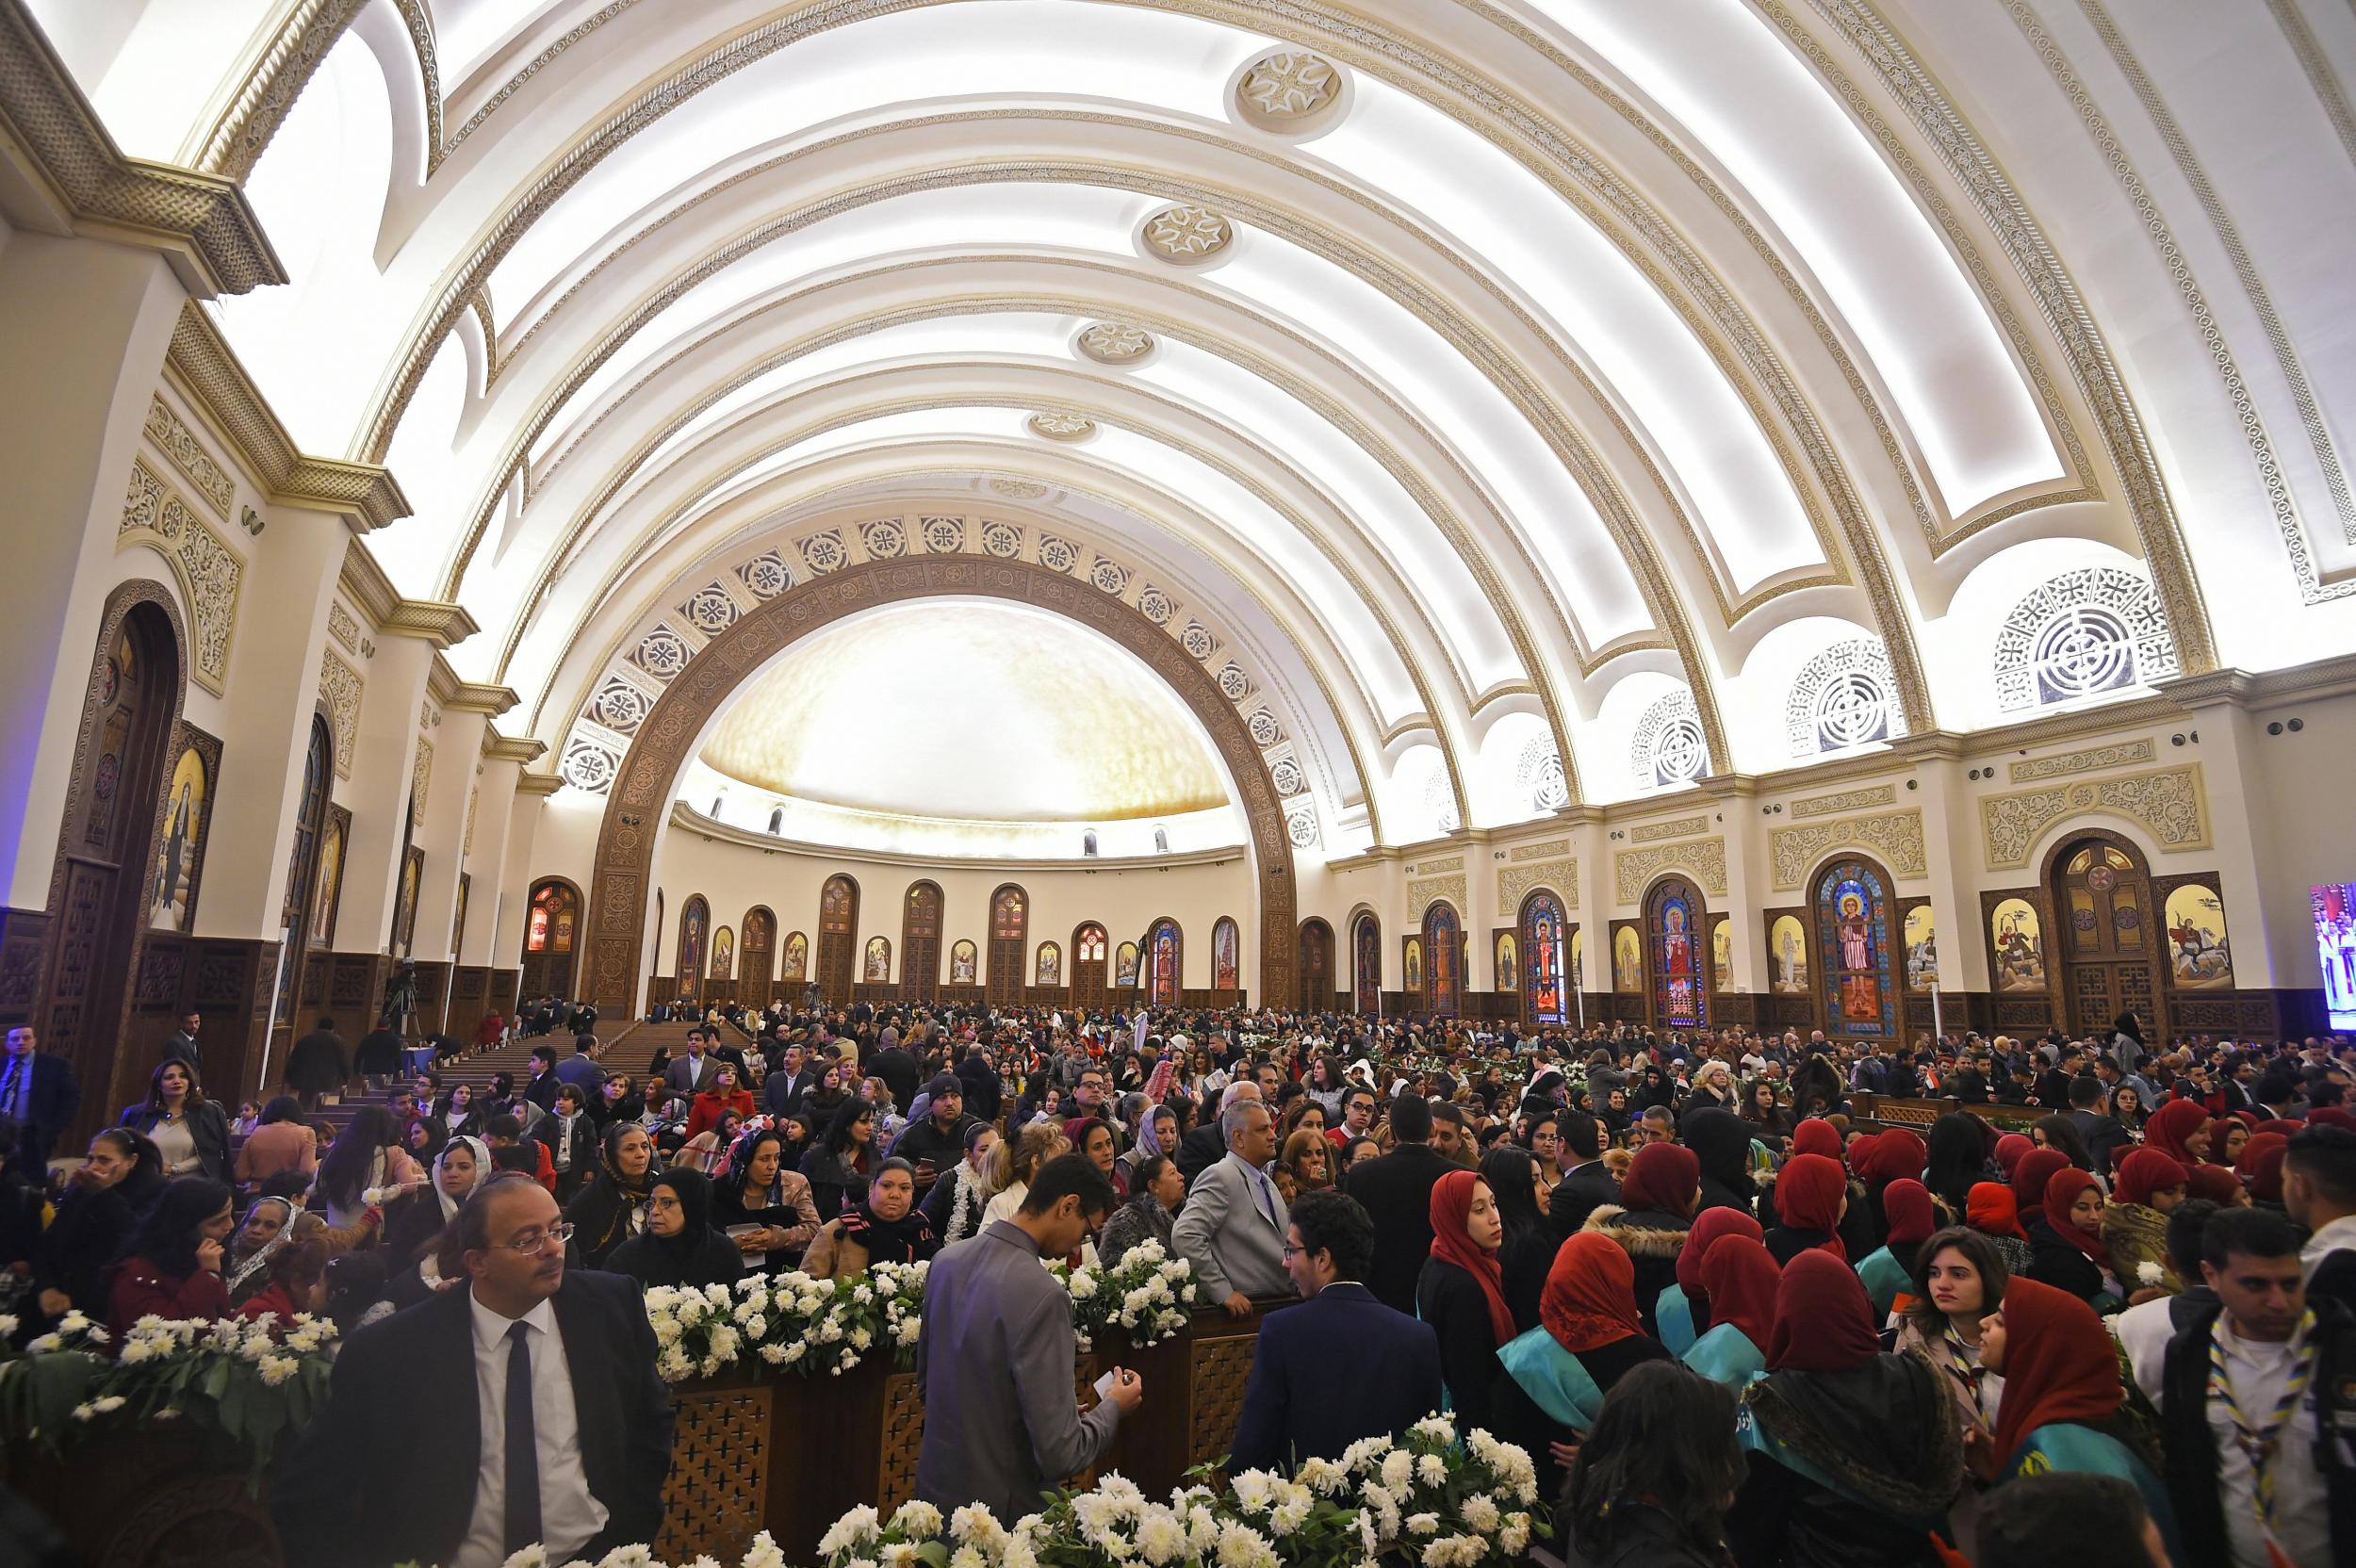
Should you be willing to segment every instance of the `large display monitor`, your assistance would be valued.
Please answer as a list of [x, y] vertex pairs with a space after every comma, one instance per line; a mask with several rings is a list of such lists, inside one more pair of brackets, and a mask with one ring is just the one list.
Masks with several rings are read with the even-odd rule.
[[2311, 893], [2315, 936], [2318, 947], [2323, 987], [2331, 1026], [2334, 1029], [2356, 1029], [2356, 883], [2337, 883], [2312, 887]]

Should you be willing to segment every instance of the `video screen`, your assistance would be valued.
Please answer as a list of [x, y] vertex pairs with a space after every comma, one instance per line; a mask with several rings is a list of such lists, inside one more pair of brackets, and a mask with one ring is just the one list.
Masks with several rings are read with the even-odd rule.
[[2323, 984], [2331, 1028], [2335, 1030], [2356, 1029], [2356, 882], [2313, 886], [2311, 894]]

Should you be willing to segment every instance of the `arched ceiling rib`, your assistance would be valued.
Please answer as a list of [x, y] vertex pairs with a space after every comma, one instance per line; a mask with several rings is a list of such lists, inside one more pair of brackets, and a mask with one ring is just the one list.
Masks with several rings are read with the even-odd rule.
[[[1420, 734], [1435, 743], [1462, 821], [1485, 792], [1468, 783], [1494, 703], [1535, 705], [1577, 784], [1586, 726], [1631, 673], [1688, 687], [1716, 771], [1767, 765], [1719, 719], [1807, 623], [1876, 638], [1906, 728], [1983, 710], [1949, 612], [1968, 580], [2022, 544], [2072, 542], [2147, 567], [2188, 672], [2214, 666], [2215, 646], [2155, 443], [2086, 301], [2002, 165], [1918, 55], [1912, 0], [1710, 0], [1633, 10], [1608, 0], [1405, 0], [1357, 9], [1302, 0], [553, 0], [498, 8], [457, 0], [302, 0], [185, 139], [217, 171], [243, 177], [348, 25], [385, 66], [391, 152], [373, 227], [321, 251], [354, 354], [300, 373], [346, 378], [317, 408], [362, 410], [349, 450], [395, 463], [420, 515], [383, 547], [405, 591], [460, 596], [495, 635], [464, 654], [543, 681], [550, 723], [609, 585], [662, 601], [682, 541], [775, 526], [745, 497], [811, 504], [843, 475], [894, 460], [950, 483], [941, 453], [1001, 473], [1048, 469], [1105, 504], [1103, 526], [1136, 542], [1160, 531], [1291, 650], [1372, 800]], [[1350, 74], [1338, 108], [1288, 126], [1238, 103], [1236, 75], [1265, 50], [1308, 47]], [[1174, 267], [1131, 237], [1149, 212], [1174, 201], [1219, 212], [1229, 241], [1205, 267]], [[1071, 340], [1092, 318], [1149, 332], [1159, 347], [1125, 367], [1089, 363]], [[1022, 429], [1036, 408], [1094, 420], [1094, 439], [1065, 449]], [[302, 277], [289, 301], [230, 304], [302, 343]], [[2286, 503], [2275, 507], [2305, 603], [2321, 602]]]

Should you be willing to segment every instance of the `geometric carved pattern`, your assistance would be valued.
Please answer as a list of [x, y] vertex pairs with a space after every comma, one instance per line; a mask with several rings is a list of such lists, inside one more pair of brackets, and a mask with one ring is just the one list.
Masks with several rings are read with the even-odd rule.
[[1790, 814], [1795, 818], [1805, 818], [1892, 804], [1895, 798], [1895, 786], [1885, 784], [1796, 800], [1790, 805]]
[[922, 1443], [924, 1411], [914, 1375], [894, 1373], [886, 1378], [877, 1486], [877, 1507], [888, 1514], [914, 1495], [915, 1473]]
[[623, 734], [633, 733], [652, 708], [654, 698], [617, 675], [610, 677], [592, 700], [588, 716], [605, 727]]
[[1146, 248], [1163, 259], [1178, 265], [1198, 265], [1229, 247], [1235, 235], [1227, 218], [1212, 210], [1182, 203], [1162, 209], [1146, 219], [1138, 233]]
[[1197, 1341], [1194, 1349], [1191, 1381], [1193, 1429], [1189, 1434], [1188, 1463], [1200, 1465], [1215, 1462], [1231, 1451], [1242, 1411], [1244, 1389], [1252, 1364], [1256, 1337], [1248, 1335]]
[[801, 542], [800, 550], [806, 564], [812, 572], [823, 575], [837, 570], [846, 563], [848, 558], [843, 540], [838, 531], [828, 530], [812, 535]]
[[1560, 895], [1567, 908], [1578, 908], [1577, 861], [1574, 858], [1555, 860], [1514, 864], [1497, 870], [1498, 906], [1499, 910], [1518, 910], [1524, 897], [1534, 888], [1544, 886]]
[[999, 521], [988, 521], [983, 524], [981, 531], [981, 544], [986, 554], [1002, 560], [1017, 558], [1021, 553], [1023, 539], [1022, 531], [1014, 525]]
[[773, 549], [756, 557], [737, 568], [737, 576], [757, 599], [764, 600], [793, 585], [793, 575], [780, 554]]
[[2201, 764], [2193, 763], [2165, 769], [1985, 797], [1981, 801], [1984, 853], [1989, 871], [2026, 866], [2039, 838], [2049, 826], [2070, 813], [2105, 810], [2128, 817], [2148, 828], [2164, 850], [2176, 851], [2208, 848], [2209, 835]]
[[919, 519], [920, 534], [925, 549], [933, 554], [952, 554], [960, 552], [964, 547], [964, 519], [957, 516], [925, 516]]
[[335, 770], [338, 777], [350, 778], [356, 740], [358, 717], [364, 684], [359, 673], [332, 650], [323, 650], [319, 684], [320, 694], [327, 701], [335, 741]]
[[1127, 570], [1117, 563], [1100, 556], [1096, 559], [1089, 575], [1090, 582], [1101, 591], [1118, 596], [1125, 592], [1128, 580]]
[[1895, 876], [1917, 877], [1927, 874], [1927, 861], [1922, 812], [1917, 808], [1899, 811], [1818, 821], [1805, 825], [1776, 829], [1769, 835], [1773, 888], [1777, 891], [1800, 889], [1823, 854], [1834, 846], [1873, 848]]
[[1283, 740], [1283, 729], [1274, 717], [1266, 708], [1254, 711], [1247, 722], [1253, 740], [1262, 746], [1273, 746]]
[[1137, 608], [1156, 626], [1166, 626], [1177, 608], [1162, 589], [1150, 584], [1139, 592], [1137, 601]]
[[187, 425], [157, 396], [152, 394], [144, 433], [212, 505], [217, 514], [228, 517], [234, 497], [234, 485], [229, 476], [201, 446]]
[[[994, 477], [989, 481], [991, 489], [999, 495], [1015, 499], [1037, 499], [1047, 495], [1051, 487], [1045, 483], [1029, 479], [1010, 477]], [[1002, 553], [992, 549], [991, 553]]]
[[1649, 824], [1631, 829], [1628, 835], [1631, 843], [1643, 843], [1698, 835], [1708, 830], [1709, 819], [1706, 815], [1695, 815], [1662, 823]]
[[745, 670], [819, 628], [875, 605], [945, 596], [999, 597], [1030, 603], [1108, 635], [1142, 660], [1184, 699], [1208, 731], [1238, 789], [1257, 863], [1264, 994], [1282, 1005], [1290, 1002], [1296, 962], [1297, 901], [1288, 815], [1265, 760], [1239, 714], [1183, 646], [1128, 603], [1060, 576], [1076, 565], [1076, 550], [1065, 541], [1041, 539], [1039, 566], [970, 556], [917, 556], [843, 564], [746, 612], [710, 645], [728, 651], [712, 660], [681, 646], [678, 667], [658, 673], [669, 687], [631, 736], [582, 718], [567, 745], [558, 772], [568, 786], [609, 794], [591, 899], [591, 956], [583, 992], [620, 1006], [634, 1002], [636, 956], [651, 895], [646, 875], [664, 803], [699, 729], [741, 686]]
[[1636, 905], [1648, 883], [1662, 872], [1674, 868], [1693, 874], [1707, 893], [1722, 895], [1727, 891], [1725, 839], [1718, 837], [1697, 841], [1621, 851], [1614, 858], [1615, 885], [1621, 906]]
[[1534, 737], [1524, 745], [1516, 765], [1516, 790], [1530, 799], [1533, 810], [1543, 811], [1557, 809], [1568, 803], [1567, 785], [1559, 751], [1550, 737]]
[[1319, 840], [1319, 833], [1316, 809], [1313, 802], [1303, 800], [1287, 804], [1287, 825], [1288, 837], [1295, 847], [1305, 850], [1317, 847]]
[[1508, 854], [1509, 860], [1515, 862], [1560, 858], [1567, 854], [1570, 846], [1568, 839], [1558, 839], [1515, 846]]
[[861, 543], [868, 555], [875, 559], [895, 558], [905, 553], [905, 532], [897, 519], [882, 519], [861, 523], [859, 527]]
[[1271, 768], [1271, 777], [1279, 794], [1287, 797], [1301, 793], [1306, 788], [1304, 776], [1297, 761], [1288, 756], [1274, 762]]
[[1222, 668], [1218, 677], [1219, 690], [1232, 700], [1240, 702], [1252, 689], [1249, 678], [1237, 664], [1231, 662]]
[[2154, 760], [2156, 743], [2149, 738], [2010, 763], [2008, 770], [2010, 783], [2028, 783], [2075, 774]]
[[630, 662], [657, 679], [667, 682], [683, 670], [693, 655], [685, 640], [668, 627], [658, 625], [644, 637], [630, 655]]
[[1460, 874], [1409, 881], [1406, 886], [1408, 919], [1420, 922], [1424, 909], [1436, 900], [1446, 899], [1461, 909], [1467, 901], [1467, 880], [1464, 874]]
[[1785, 726], [1792, 758], [1803, 760], [1821, 753], [1890, 739], [1904, 731], [1904, 717], [1892, 696], [1898, 688], [1884, 644], [1876, 637], [1857, 637], [1832, 644], [1807, 662], [1796, 676], [1786, 704]]
[[329, 634], [348, 652], [357, 653], [359, 628], [354, 618], [339, 601], [331, 601], [328, 625]]
[[415, 760], [410, 803], [410, 825], [413, 832], [422, 826], [434, 760], [434, 749], [431, 743], [421, 738], [417, 742], [417, 751]]
[[1423, 804], [1437, 833], [1443, 835], [1455, 832], [1462, 825], [1452, 780], [1445, 765], [1434, 769], [1428, 778], [1424, 792]]
[[663, 1486], [663, 1526], [654, 1545], [658, 1559], [683, 1562], [702, 1554], [730, 1562], [741, 1560], [766, 1516], [772, 1466], [785, 1460], [768, 1446], [775, 1393], [768, 1388], [730, 1388], [681, 1393], [674, 1398], [675, 1427], [670, 1467]]
[[1033, 433], [1057, 442], [1075, 442], [1084, 440], [1095, 433], [1097, 428], [1093, 420], [1072, 411], [1038, 411], [1027, 417], [1026, 426]]
[[1710, 768], [1708, 744], [1690, 689], [1681, 687], [1649, 704], [1637, 726], [1631, 745], [1630, 765], [1636, 788], [1642, 791], [1690, 782], [1702, 776]]
[[714, 636], [733, 623], [740, 613], [735, 600], [722, 584], [713, 582], [695, 594], [678, 607], [681, 615], [707, 637]]
[[1075, 340], [1079, 351], [1088, 358], [1105, 365], [1122, 365], [1141, 358], [1152, 351], [1156, 342], [1151, 334], [1135, 325], [1098, 320], [1083, 330]]
[[2164, 608], [2151, 586], [2140, 576], [2114, 567], [2085, 567], [2059, 575], [2028, 593], [2009, 612], [1994, 646], [1993, 664], [1999, 709], [2006, 711], [2067, 702], [2102, 692], [2153, 681], [2179, 672], [2179, 662]]
[[1200, 661], [1207, 661], [1216, 650], [1216, 642], [1209, 630], [1198, 622], [1190, 621], [1181, 634], [1180, 643], [1186, 652]]
[[118, 532], [118, 547], [147, 543], [171, 562], [188, 599], [195, 629], [191, 676], [216, 695], [223, 692], [227, 660], [236, 619], [243, 563], [217, 531], [141, 460], [136, 456]]
[[1248, 68], [1237, 88], [1238, 99], [1254, 119], [1284, 126], [1308, 119], [1337, 99], [1341, 85], [1340, 73], [1325, 59], [1306, 52], [1279, 51], [1261, 57]]

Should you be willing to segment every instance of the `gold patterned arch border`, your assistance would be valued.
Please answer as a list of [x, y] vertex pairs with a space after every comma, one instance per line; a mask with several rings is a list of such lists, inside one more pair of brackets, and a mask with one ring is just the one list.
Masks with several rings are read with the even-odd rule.
[[2159, 852], [2168, 854], [2205, 850], [2213, 843], [2201, 763], [2193, 762], [2112, 776], [2055, 783], [2039, 788], [1983, 796], [1979, 802], [1985, 865], [1991, 872], [2026, 868], [2056, 826], [2086, 815], [2121, 818], [2146, 831]]
[[1720, 836], [1688, 841], [1621, 850], [1614, 855], [1615, 891], [1621, 907], [1640, 905], [1645, 888], [1660, 875], [1673, 871], [1690, 875], [1708, 895], [1724, 897], [1729, 892], [1725, 837]]
[[1930, 874], [1922, 812], [1912, 808], [1902, 810], [1824, 818], [1773, 830], [1769, 839], [1772, 890], [1779, 893], [1804, 888], [1814, 870], [1829, 856], [1838, 852], [1864, 850], [1881, 859], [1894, 877], [1918, 880]]

